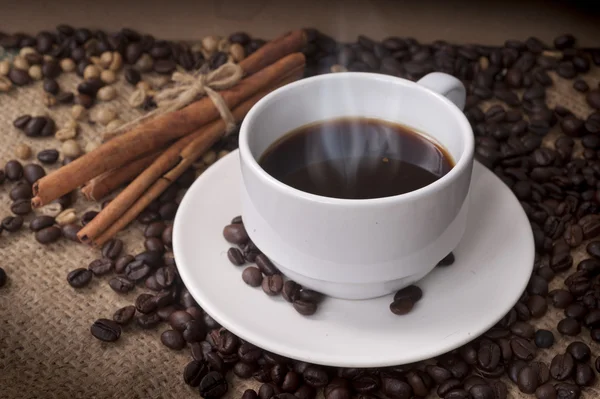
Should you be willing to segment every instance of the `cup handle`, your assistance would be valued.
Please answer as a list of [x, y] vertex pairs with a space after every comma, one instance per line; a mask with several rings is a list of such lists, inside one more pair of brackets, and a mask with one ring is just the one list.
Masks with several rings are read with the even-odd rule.
[[466, 102], [466, 90], [461, 81], [451, 75], [439, 72], [434, 72], [428, 74], [419, 80], [417, 83], [431, 90], [444, 96], [454, 103], [460, 110], [463, 110]]

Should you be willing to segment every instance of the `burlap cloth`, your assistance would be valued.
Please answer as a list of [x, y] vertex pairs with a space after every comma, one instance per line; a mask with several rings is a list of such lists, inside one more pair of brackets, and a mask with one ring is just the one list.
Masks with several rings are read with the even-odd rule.
[[[136, 398], [199, 397], [198, 393], [184, 384], [181, 371], [191, 358], [189, 350], [173, 351], [161, 345], [160, 336], [166, 325], [150, 331], [141, 330], [134, 324], [125, 328], [118, 343], [103, 343], [92, 337], [89, 331], [91, 324], [99, 317], [111, 318], [116, 309], [131, 304], [142, 291], [140, 287], [127, 295], [117, 294], [108, 287], [108, 277], [94, 279], [89, 287], [75, 290], [66, 283], [66, 275], [72, 269], [86, 266], [98, 255], [98, 251], [64, 240], [48, 246], [39, 245], [26, 227], [18, 233], [9, 235], [4, 233], [0, 239], [0, 264], [9, 276], [9, 283], [0, 290], [0, 398], [106, 398], [113, 397]], [[29, 139], [11, 125], [17, 116], [27, 113], [34, 115], [50, 112], [60, 128], [70, 117], [70, 106], [57, 106], [49, 110], [43, 104], [41, 82], [0, 96], [0, 165], [13, 158], [16, 144], [25, 142], [35, 150], [60, 147], [60, 142], [53, 138]], [[547, 98], [551, 106], [559, 102], [583, 118], [590, 113], [582, 94], [571, 89], [572, 81], [564, 81], [553, 76], [557, 82]], [[556, 353], [562, 352], [573, 339], [561, 336], [556, 330], [557, 322], [563, 317], [562, 312], [550, 307], [548, 314], [541, 319], [533, 321], [536, 327], [553, 330], [557, 341], [551, 349], [538, 351], [538, 359], [548, 363]], [[95, 106], [114, 108], [122, 119], [129, 120], [139, 114], [126, 103], [132, 88], [121, 79], [115, 86], [120, 94], [116, 100]], [[143, 250], [140, 225], [135, 224], [120, 234], [130, 254]], [[228, 398], [239, 398], [246, 388], [258, 388], [260, 384], [252, 380], [244, 381], [231, 377]], [[101, 127], [83, 123], [77, 140], [84, 147], [87, 142], [100, 140]], [[10, 215], [8, 194], [11, 183], [0, 189], [0, 216]], [[59, 77], [61, 88], [74, 91], [80, 79], [73, 74]], [[79, 214], [91, 208], [98, 209], [99, 205], [80, 199], [75, 206]], [[594, 356], [600, 355], [600, 346], [590, 341], [589, 332], [585, 329], [579, 338], [591, 345]], [[586, 388], [582, 397], [591, 398], [600, 397], [600, 383], [593, 388]], [[512, 382], [506, 381], [512, 398], [532, 397], [520, 393]], [[584, 76], [592, 88], [596, 86], [600, 80], [600, 72]], [[584, 244], [574, 254], [575, 264], [585, 256]], [[551, 288], [562, 287], [562, 275], [552, 282]]]

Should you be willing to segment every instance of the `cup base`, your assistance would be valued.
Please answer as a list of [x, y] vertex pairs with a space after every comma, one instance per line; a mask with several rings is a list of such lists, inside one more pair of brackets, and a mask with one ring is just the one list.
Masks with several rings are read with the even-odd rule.
[[286, 276], [302, 286], [335, 298], [347, 300], [366, 300], [388, 295], [408, 286], [424, 278], [435, 266], [418, 273], [402, 278], [389, 281], [370, 283], [343, 283], [320, 280], [311, 278], [294, 272], [275, 262], [274, 263], [278, 269]]

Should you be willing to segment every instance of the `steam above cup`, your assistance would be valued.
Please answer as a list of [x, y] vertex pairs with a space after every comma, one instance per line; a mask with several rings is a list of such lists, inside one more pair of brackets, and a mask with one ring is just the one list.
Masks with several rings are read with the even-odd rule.
[[[369, 73], [336, 73], [304, 79], [278, 89], [261, 99], [247, 115], [241, 126], [239, 142], [242, 179], [242, 215], [247, 232], [259, 249], [268, 256], [285, 275], [301, 285], [334, 297], [349, 299], [367, 299], [388, 294], [420, 280], [432, 270], [436, 264], [458, 245], [465, 231], [474, 147], [474, 139], [470, 125], [461, 111], [465, 101], [465, 90], [461, 82], [449, 75], [438, 73], [429, 74], [416, 83], [401, 78]], [[258, 160], [268, 147], [287, 133], [304, 125], [343, 117], [365, 117], [403, 124], [441, 144], [455, 160], [455, 166], [438, 180], [420, 189], [396, 196], [356, 200], [332, 198], [312, 194], [287, 186], [271, 176], [259, 165]]]

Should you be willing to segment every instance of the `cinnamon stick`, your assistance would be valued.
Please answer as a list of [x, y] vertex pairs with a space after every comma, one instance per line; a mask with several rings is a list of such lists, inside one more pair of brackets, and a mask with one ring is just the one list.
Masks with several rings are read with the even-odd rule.
[[[89, 180], [109, 170], [119, 167], [143, 154], [155, 151], [171, 141], [184, 136], [194, 129], [218, 118], [219, 114], [209, 97], [204, 97], [180, 110], [162, 115], [146, 123], [142, 123], [131, 131], [107, 142], [96, 149], [37, 181], [33, 186], [32, 207], [40, 207], [80, 186]], [[280, 81], [292, 71], [305, 65], [305, 56], [299, 52], [287, 56], [245, 79], [231, 89], [220, 92], [228, 108], [232, 109], [247, 99], [271, 86], [275, 82]]]
[[103, 198], [114, 190], [126, 183], [131, 181], [156, 160], [161, 152], [157, 152], [138, 159], [130, 163], [106, 172], [96, 177], [87, 183], [81, 190], [82, 194], [89, 200], [93, 201], [97, 201]]
[[[189, 154], [196, 154], [199, 150], [192, 151], [193, 148], [201, 148], [203, 153], [221, 138], [225, 129], [225, 123], [220, 119], [191, 134], [180, 139], [166, 150], [145, 170], [99, 213], [94, 219], [81, 229], [78, 235], [81, 242], [88, 243], [92, 242], [97, 245], [113, 236], [131, 221], [127, 215], [132, 215], [131, 207], [138, 202], [140, 198], [146, 195], [145, 191], [166, 174], [172, 171], [179, 174], [175, 176], [173, 180], [186, 170], [202, 153], [191, 159]], [[302, 74], [304, 68], [297, 68], [275, 86], [254, 96], [231, 111], [237, 122], [241, 121], [254, 104], [269, 92], [285, 84], [298, 79]], [[138, 211], [133, 218], [137, 217]]]

